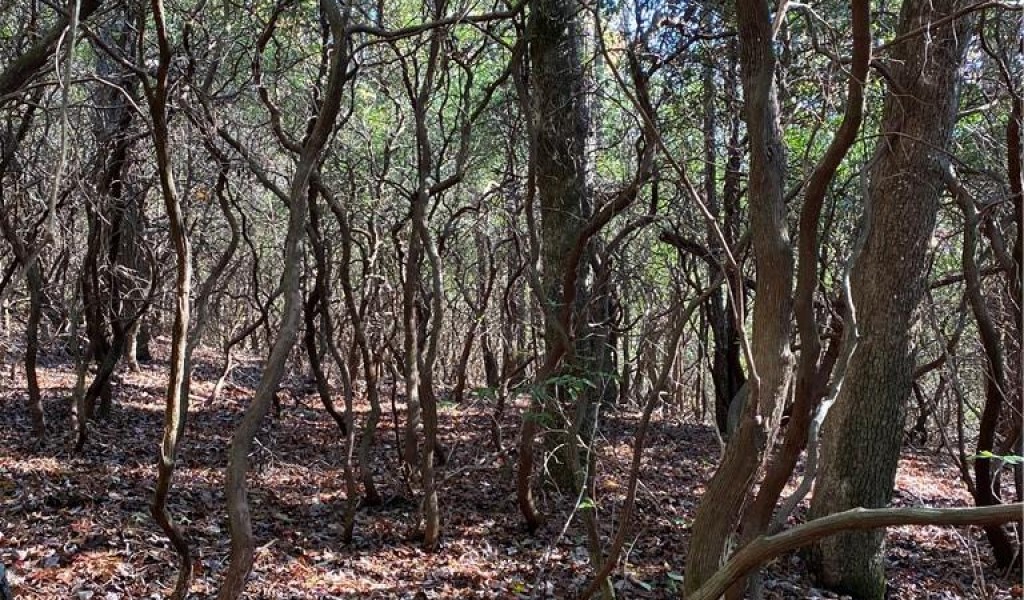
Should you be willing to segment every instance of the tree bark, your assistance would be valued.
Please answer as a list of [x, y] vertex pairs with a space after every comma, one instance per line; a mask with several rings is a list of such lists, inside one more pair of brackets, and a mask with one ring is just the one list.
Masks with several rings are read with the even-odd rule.
[[[159, 49], [159, 58], [155, 86], [146, 84], [146, 94], [152, 118], [152, 135], [157, 157], [158, 174], [172, 243], [176, 256], [175, 301], [169, 380], [166, 391], [164, 427], [158, 466], [158, 477], [151, 507], [151, 514], [168, 537], [179, 558], [178, 578], [170, 598], [182, 600], [187, 596], [192, 573], [192, 563], [190, 545], [184, 534], [168, 513], [167, 502], [171, 487], [180, 439], [184, 433], [188, 411], [189, 395], [187, 353], [191, 295], [192, 265], [191, 247], [182, 206], [176, 189], [170, 153], [170, 137], [168, 123], [168, 82], [172, 56], [162, 0], [152, 0], [151, 8]], [[115, 348], [111, 355], [120, 358], [121, 348]]]
[[[883, 111], [882, 136], [873, 162], [866, 206], [869, 231], [851, 278], [860, 336], [859, 346], [850, 363], [845, 384], [825, 422], [822, 437], [822, 464], [810, 510], [813, 518], [856, 507], [878, 508], [890, 502], [903, 430], [904, 405], [911, 391], [914, 364], [910, 335], [915, 310], [927, 284], [926, 266], [942, 185], [938, 161], [949, 140], [956, 115], [958, 71], [969, 36], [970, 17], [962, 17], [953, 24], [934, 28], [929, 35], [910, 36], [891, 49], [891, 82]], [[826, 587], [859, 598], [883, 598], [885, 591], [881, 532], [861, 532], [838, 535], [812, 547], [811, 565]], [[909, 0], [903, 3], [899, 32], [912, 32], [965, 6], [960, 0]]]
[[255, 544], [253, 539], [251, 517], [247, 497], [248, 457], [256, 434], [271, 405], [283, 375], [288, 357], [298, 336], [302, 310], [302, 297], [300, 283], [302, 249], [307, 215], [307, 189], [321, 154], [335, 125], [341, 104], [344, 85], [350, 76], [347, 47], [348, 41], [345, 29], [349, 12], [344, 13], [335, 0], [320, 0], [321, 9], [330, 27], [334, 47], [322, 103], [309, 134], [303, 144], [289, 190], [289, 218], [284, 250], [284, 265], [281, 277], [281, 287], [284, 300], [282, 320], [251, 405], [246, 411], [231, 440], [225, 480], [225, 495], [227, 502], [231, 536], [230, 562], [217, 596], [218, 600], [236, 600], [241, 597], [253, 564]]
[[[578, 0], [533, 0], [528, 27], [531, 61], [532, 121], [535, 131], [535, 181], [540, 210], [541, 279], [546, 315], [559, 315], [565, 310], [572, 312], [582, 304], [587, 278], [588, 260], [571, 265], [569, 259], [578, 236], [594, 208], [590, 188], [593, 166], [590, 154], [592, 139], [590, 95], [584, 64], [584, 18]], [[578, 428], [571, 415], [577, 412], [574, 405], [592, 400], [587, 394], [575, 395], [564, 386], [554, 386], [538, 411], [542, 411], [552, 430], [543, 435], [545, 448], [556, 456], [547, 463], [552, 480], [564, 490], [571, 490], [579, 465], [573, 465], [569, 447], [578, 443], [574, 430]], [[565, 341], [559, 338], [571, 334], [572, 318], [561, 324], [547, 316], [544, 320], [544, 344], [547, 352]], [[567, 298], [562, 285], [567, 269], [578, 269], [575, 302]], [[570, 365], [574, 376], [592, 378], [592, 373], [578, 372]], [[579, 348], [582, 357], [591, 354], [590, 349]], [[570, 359], [577, 349], [567, 350]]]
[[[842, 122], [827, 150], [815, 168], [807, 185], [803, 206], [801, 210], [798, 251], [799, 261], [794, 308], [801, 346], [795, 382], [795, 397], [783, 446], [773, 457], [761, 486], [742, 525], [740, 544], [745, 544], [767, 530], [780, 494], [788, 481], [806, 444], [815, 409], [825, 392], [830, 372], [837, 355], [837, 341], [831, 344], [828, 352], [823, 352], [813, 300], [819, 286], [818, 276], [820, 248], [819, 241], [819, 222], [826, 195], [837, 170], [857, 137], [864, 112], [865, 90], [871, 53], [870, 0], [852, 0], [851, 17], [853, 32], [853, 58], [848, 84], [847, 104]], [[738, 597], [741, 590], [736, 589], [731, 594]]]
[[[732, 298], [726, 289], [716, 288], [704, 306], [713, 340], [712, 361], [712, 378], [715, 399], [714, 406], [715, 423], [723, 437], [730, 434], [728, 417], [731, 405], [746, 381], [741, 361], [740, 330], [735, 316], [746, 312], [731, 306]], [[729, 169], [739, 169], [729, 161], [726, 168], [724, 189], [721, 198], [717, 192], [717, 158], [719, 150], [715, 98], [718, 90], [710, 56], [704, 66], [703, 83], [703, 103], [704, 117], [703, 128], [705, 169], [704, 176], [704, 195], [709, 211], [719, 223], [723, 217], [723, 204], [730, 207], [738, 203], [739, 188], [731, 181], [736, 178]], [[706, 242], [711, 258], [722, 257], [725, 250], [722, 245], [732, 246], [739, 214], [734, 210], [726, 210], [720, 238], [711, 223], [707, 224]], [[735, 74], [737, 57], [734, 44], [730, 44], [724, 77], [726, 94], [734, 95], [737, 85]], [[731, 143], [728, 152], [730, 156], [737, 151], [731, 144], [738, 144], [738, 119], [730, 116], [729, 130]], [[720, 264], [708, 264], [708, 277], [712, 279], [721, 268]]]
[[1018, 520], [1024, 510], [1024, 503], [991, 507], [935, 509], [931, 508], [901, 508], [873, 509], [855, 508], [810, 521], [780, 534], [759, 537], [740, 551], [716, 572], [701, 588], [686, 596], [686, 600], [716, 600], [732, 584], [754, 569], [783, 554], [836, 534], [856, 530], [870, 530], [903, 525], [938, 525], [943, 526], [994, 525]]
[[[771, 22], [768, 3], [764, 0], [739, 0], [737, 10], [741, 74], [745, 101], [745, 116], [750, 143], [750, 171], [749, 200], [757, 277], [753, 319], [752, 360], [747, 384], [750, 390], [738, 430], [731, 438], [719, 467], [702, 498], [695, 517], [686, 568], [684, 587], [687, 592], [693, 592], [715, 573], [725, 558], [744, 504], [767, 452], [773, 446], [791, 377], [792, 359], [790, 348], [793, 260], [786, 223], [783, 184], [786, 164], [779, 123], [774, 78], [776, 61], [772, 44]], [[742, 289], [734, 289], [732, 294], [742, 294]]]

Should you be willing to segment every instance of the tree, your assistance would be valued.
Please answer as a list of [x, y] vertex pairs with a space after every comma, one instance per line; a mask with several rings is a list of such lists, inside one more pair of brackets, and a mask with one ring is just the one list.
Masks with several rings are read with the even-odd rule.
[[749, 395], [737, 430], [730, 439], [719, 467], [702, 498], [695, 517], [686, 570], [685, 590], [694, 592], [717, 570], [727, 553], [730, 538], [741, 517], [741, 509], [768, 452], [773, 447], [792, 374], [791, 334], [793, 258], [785, 216], [786, 212], [783, 187], [786, 165], [785, 149], [782, 143], [774, 74], [776, 64], [768, 2], [760, 0], [740, 0], [736, 6], [742, 83], [744, 92], [744, 113], [750, 145], [749, 205], [757, 278], [753, 316], [753, 332], [748, 355]]
[[145, 90], [153, 123], [152, 134], [157, 156], [160, 185], [176, 260], [174, 296], [175, 300], [169, 380], [165, 394], [165, 421], [158, 468], [158, 478], [151, 509], [154, 518], [167, 535], [179, 557], [179, 573], [172, 596], [176, 600], [182, 600], [187, 597], [192, 571], [191, 550], [187, 539], [168, 514], [167, 505], [180, 440], [185, 429], [189, 398], [189, 386], [187, 382], [191, 377], [187, 355], [188, 335], [191, 314], [192, 252], [182, 205], [177, 190], [170, 149], [168, 104], [169, 100], [170, 71], [173, 54], [164, 7], [162, 0], [152, 0], [151, 9], [159, 55], [155, 83], [145, 82]]
[[[585, 222], [593, 209], [590, 186], [592, 174], [589, 149], [591, 136], [590, 93], [584, 71], [584, 33], [580, 7], [576, 0], [535, 0], [531, 3], [527, 29], [529, 56], [529, 105], [531, 168], [528, 196], [539, 200], [540, 234], [531, 226], [531, 253], [541, 261], [540, 281], [534, 283], [542, 308], [544, 328], [545, 365], [538, 377], [530, 414], [525, 415], [521, 434], [518, 472], [519, 504], [531, 530], [540, 524], [529, 489], [533, 463], [533, 441], [544, 414], [563, 431], [572, 431], [575, 425], [563, 412], [567, 389], [552, 387], [540, 378], [554, 377], [563, 356], [572, 354], [571, 318], [562, 318], [563, 314], [572, 316], [584, 279], [578, 272], [582, 265], [570, 263], [570, 257]], [[555, 464], [556, 480], [571, 489], [579, 465], [570, 465], [567, 450], [560, 451]], [[549, 435], [547, 448], [566, 447], [562, 444], [577, 444], [574, 437]], [[533, 205], [527, 205], [527, 219], [533, 220]], [[571, 270], [572, 290], [563, 284]]]
[[[941, 161], [956, 119], [958, 71], [970, 38], [970, 16], [955, 17], [966, 4], [958, 1], [923, 2], [908, 0], [903, 3], [897, 35], [884, 62], [889, 85], [882, 116], [881, 137], [871, 163], [870, 184], [866, 197], [867, 228], [865, 245], [852, 272], [851, 281], [860, 337], [841, 391], [824, 424], [821, 468], [809, 514], [815, 518], [859, 506], [870, 508], [886, 506], [892, 492], [902, 436], [905, 403], [910, 393], [915, 360], [910, 340], [914, 314], [926, 286], [929, 246], [942, 189]], [[812, 551], [814, 569], [828, 587], [861, 598], [882, 598], [886, 581], [882, 571], [881, 534], [874, 532], [843, 534], [817, 544]]]
[[[1021, 69], [1017, 4], [906, 0], [902, 18], [882, 3], [667, 2], [589, 3], [578, 0], [401, 0], [391, 3], [283, 0], [220, 4], [189, 0], [53, 4], [8, 2], [0, 18], [0, 356], [4, 394], [29, 410], [0, 411], [0, 438], [25, 433], [24, 449], [43, 454], [0, 500], [45, 514], [67, 485], [19, 492], [54, 475], [73, 483], [83, 467], [123, 457], [125, 424], [161, 450], [149, 477], [130, 477], [131, 484], [156, 487], [150, 512], [167, 537], [156, 581], [174, 598], [221, 576], [220, 599], [240, 598], [263, 557], [291, 557], [311, 577], [344, 545], [369, 543], [399, 529], [444, 561], [443, 538], [505, 522], [487, 512], [514, 492], [532, 537], [557, 529], [587, 551], [593, 578], [578, 595], [613, 597], [623, 555], [639, 561], [664, 531], [691, 547], [647, 571], [685, 570], [684, 591], [695, 598], [759, 596], [763, 561], [809, 543], [825, 581], [869, 598], [879, 595], [877, 528], [900, 523], [982, 523], [998, 566], [1015, 562], [1018, 507], [1002, 503], [1024, 494], [1020, 400], [1021, 262]], [[953, 513], [886, 508], [903, 437], [916, 447], [947, 453], [979, 508]], [[35, 442], [67, 413], [57, 390], [73, 363], [77, 369], [72, 415], [81, 456], [70, 462], [54, 437]], [[157, 361], [137, 371], [116, 371], [142, 319], [155, 333]], [[126, 503], [111, 493], [103, 511], [88, 512], [104, 498], [38, 521], [100, 527]], [[194, 471], [226, 451], [225, 501], [218, 511]], [[785, 529], [816, 479], [820, 440], [825, 462], [809, 522]], [[691, 444], [690, 432], [709, 446], [680, 465], [665, 465], [662, 451]], [[213, 391], [190, 418], [211, 351], [220, 353]], [[580, 571], [568, 561], [551, 580], [558, 595], [571, 595]], [[224, 568], [192, 574], [196, 556], [230, 552]], [[666, 519], [650, 519], [650, 500], [671, 497]], [[118, 395], [124, 400], [112, 419], [87, 423]], [[183, 465], [188, 420], [200, 451]], [[293, 467], [315, 476], [288, 480], [288, 497], [274, 496]], [[643, 582], [675, 589], [678, 576], [671, 571]], [[804, 457], [797, 493], [778, 502]], [[916, 420], [902, 422], [909, 389], [917, 401]], [[521, 426], [518, 449], [502, 439], [511, 423]], [[227, 518], [231, 549], [209, 524]], [[322, 423], [315, 448], [297, 434]], [[281, 528], [313, 532], [274, 543]], [[133, 392], [158, 376], [160, 395]], [[688, 479], [695, 470], [718, 468], [706, 482]], [[162, 432], [148, 413], [162, 403]], [[478, 490], [448, 496], [484, 476]], [[24, 350], [24, 369], [7, 358]], [[215, 431], [230, 418], [238, 430]]]
[[231, 559], [225, 578], [218, 592], [218, 600], [234, 600], [241, 597], [254, 560], [254, 546], [246, 480], [253, 441], [262, 421], [269, 409], [284, 373], [287, 359], [298, 336], [302, 307], [300, 279], [302, 248], [308, 212], [308, 193], [310, 180], [336, 122], [341, 106], [344, 86], [354, 74], [349, 63], [347, 26], [349, 13], [333, 0], [323, 0], [320, 4], [323, 16], [329, 25], [334, 45], [321, 104], [309, 130], [302, 142], [288, 191], [288, 224], [281, 284], [284, 297], [283, 319], [266, 362], [255, 396], [232, 438], [225, 482], [225, 492], [231, 529]]

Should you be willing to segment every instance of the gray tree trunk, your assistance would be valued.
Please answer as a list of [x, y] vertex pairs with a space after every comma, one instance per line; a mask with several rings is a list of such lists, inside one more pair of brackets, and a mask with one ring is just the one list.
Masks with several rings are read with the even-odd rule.
[[[904, 418], [904, 404], [911, 391], [914, 362], [910, 333], [914, 313], [926, 285], [929, 247], [943, 184], [938, 164], [956, 119], [958, 72], [968, 39], [969, 17], [930, 28], [926, 26], [956, 12], [967, 3], [958, 0], [907, 0], [903, 5], [898, 35], [928, 29], [928, 35], [914, 35], [892, 47], [886, 67], [892, 77], [883, 112], [882, 135], [874, 160], [866, 205], [868, 228], [865, 247], [852, 274], [853, 297], [861, 336], [856, 354], [852, 357], [845, 384], [825, 423], [822, 438], [822, 464], [811, 509], [813, 519], [858, 506], [876, 508], [888, 504], [894, 484]], [[812, 550], [812, 566], [825, 586], [859, 598], [883, 598], [885, 590], [882, 556], [882, 532], [846, 533], [818, 543]]]
[[[576, 301], [571, 314], [582, 305], [587, 277], [582, 271], [588, 270], [586, 259], [578, 265], [569, 264], [569, 258], [582, 230], [593, 210], [590, 185], [593, 167], [589, 150], [592, 140], [590, 91], [584, 65], [584, 13], [578, 0], [536, 0], [531, 7], [529, 28], [534, 124], [536, 135], [536, 186], [540, 207], [541, 277], [548, 309], [544, 329], [544, 340], [548, 353], [560, 342], [559, 337], [566, 334], [573, 323], [558, 323], [553, 315], [561, 314], [565, 304], [563, 284], [567, 269], [578, 268]], [[573, 407], [574, 402], [587, 402], [591, 399], [584, 392], [574, 399], [560, 385], [547, 400], [546, 412], [557, 430], [568, 431], [570, 435], [545, 435], [545, 446], [549, 451], [559, 447], [556, 458], [547, 465], [557, 485], [571, 490], [578, 465], [573, 465], [569, 445], [576, 443], [576, 433], [581, 427], [571, 416], [590, 414], [586, 407]], [[580, 360], [574, 371], [582, 371], [603, 361], [594, 353], [605, 349], [584, 342], [582, 334], [574, 352]], [[590, 373], [574, 372], [575, 376], [588, 377]]]

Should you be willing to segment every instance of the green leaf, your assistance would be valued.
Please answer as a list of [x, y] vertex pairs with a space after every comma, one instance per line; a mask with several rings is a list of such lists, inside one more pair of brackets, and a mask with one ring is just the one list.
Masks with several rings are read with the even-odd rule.
[[478, 387], [471, 390], [470, 394], [474, 395], [482, 399], [493, 399], [497, 397], [498, 390], [496, 388], [488, 387]]
[[532, 420], [544, 427], [548, 427], [553, 425], [555, 421], [552, 414], [542, 411], [526, 411], [523, 416], [524, 420]]
[[1013, 465], [1024, 464], [1024, 456], [1016, 455], [999, 455], [995, 454], [990, 451], [983, 451], [976, 454], [966, 457], [970, 460], [984, 459], [993, 460], [999, 460], [1009, 465]]

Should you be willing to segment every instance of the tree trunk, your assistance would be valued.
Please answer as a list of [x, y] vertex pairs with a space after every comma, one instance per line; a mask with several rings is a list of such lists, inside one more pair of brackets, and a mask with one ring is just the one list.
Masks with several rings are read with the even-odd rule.
[[39, 384], [37, 369], [39, 346], [39, 325], [41, 320], [43, 299], [43, 286], [41, 270], [38, 256], [34, 258], [26, 270], [26, 280], [29, 291], [30, 304], [28, 321], [26, 325], [26, 332], [25, 369], [28, 391], [27, 406], [32, 422], [34, 435], [40, 443], [44, 438], [46, 431], [46, 421]]
[[[830, 373], [838, 354], [838, 342], [833, 341], [827, 352], [822, 352], [819, 328], [814, 309], [814, 296], [819, 286], [819, 222], [826, 195], [837, 170], [857, 137], [864, 111], [865, 89], [871, 52], [870, 5], [869, 0], [853, 0], [851, 5], [854, 45], [846, 108], [842, 122], [827, 150], [818, 162], [808, 182], [800, 218], [799, 261], [794, 307], [801, 345], [800, 355], [795, 380], [795, 399], [782, 448], [774, 455], [761, 486], [743, 522], [740, 543], [744, 545], [767, 530], [779, 497], [791, 475], [806, 443], [815, 409], [825, 392]], [[739, 587], [731, 591], [731, 596], [740, 597], [742, 591]]]
[[[713, 340], [712, 361], [712, 380], [715, 398], [714, 409], [715, 422], [721, 435], [728, 436], [730, 407], [746, 380], [741, 363], [740, 332], [736, 318], [743, 310], [736, 311], [731, 305], [732, 299], [727, 290], [718, 287], [704, 305]], [[728, 169], [736, 167], [729, 162], [725, 176], [729, 184], [725, 186], [721, 198], [717, 191], [717, 179], [718, 131], [715, 98], [718, 90], [710, 57], [704, 67], [703, 82], [704, 121], [703, 126], [705, 170], [704, 175], [704, 195], [709, 210], [717, 222], [722, 222], [723, 204], [732, 205], [737, 203], [738, 187], [730, 181], [736, 177]], [[725, 250], [722, 245], [733, 245], [738, 213], [731, 209], [727, 214], [726, 223], [721, 227], [722, 239], [715, 233], [713, 224], [707, 223], [707, 246], [713, 257], [722, 256]], [[731, 45], [726, 68], [726, 93], [733, 94], [736, 86], [735, 73], [735, 46]], [[738, 145], [736, 138], [738, 124], [730, 123], [731, 142]], [[709, 280], [714, 278], [721, 266], [709, 266]], [[730, 145], [730, 155], [737, 150]], [[742, 302], [742, 294], [738, 299]]]
[[[773, 446], [790, 381], [792, 362], [790, 348], [793, 260], [786, 224], [783, 191], [785, 158], [779, 126], [774, 77], [776, 61], [772, 44], [771, 22], [768, 3], [764, 0], [740, 0], [737, 5], [741, 73], [745, 102], [745, 115], [750, 143], [750, 171], [749, 200], [757, 275], [757, 285], [754, 308], [748, 400], [741, 416], [738, 430], [731, 438], [719, 467], [702, 498], [695, 517], [686, 568], [685, 590], [690, 593], [701, 587], [725, 559], [744, 504], [768, 450]], [[734, 296], [742, 294], [742, 288], [732, 289]]]
[[[378, 384], [381, 361], [371, 348], [364, 324], [363, 315], [356, 302], [355, 291], [352, 281], [352, 229], [347, 211], [338, 198], [321, 187], [321, 193], [327, 201], [330, 209], [338, 223], [341, 235], [341, 266], [339, 277], [346, 309], [351, 317], [353, 337], [353, 347], [360, 353], [367, 396], [370, 407], [358, 445], [357, 460], [363, 485], [364, 503], [370, 506], [380, 505], [382, 500], [374, 482], [370, 453], [381, 412]], [[349, 497], [349, 508], [346, 513], [346, 521], [353, 520], [356, 506], [353, 499]], [[356, 373], [354, 367], [349, 369], [350, 375]]]
[[349, 76], [345, 23], [347, 19], [335, 0], [320, 0], [321, 10], [330, 26], [334, 47], [322, 104], [311, 129], [303, 144], [289, 190], [289, 216], [284, 252], [284, 265], [281, 277], [281, 287], [284, 300], [281, 323], [252, 402], [235, 431], [230, 444], [225, 481], [225, 493], [228, 509], [231, 537], [230, 563], [217, 596], [218, 600], [236, 600], [241, 597], [253, 564], [255, 546], [247, 494], [248, 457], [256, 434], [272, 402], [283, 375], [288, 357], [298, 335], [302, 310], [302, 297], [300, 285], [302, 248], [307, 214], [307, 189], [323, 149], [335, 125], [343, 94], [343, 87]]
[[[171, 597], [175, 600], [183, 600], [187, 595], [192, 573], [191, 551], [187, 538], [168, 513], [167, 502], [172, 483], [179, 443], [184, 433], [188, 411], [188, 367], [186, 358], [190, 312], [192, 268], [191, 249], [183, 210], [176, 189], [169, 147], [170, 141], [168, 122], [168, 77], [172, 57], [162, 1], [154, 0], [150, 3], [159, 48], [159, 61], [155, 85], [145, 85], [152, 119], [152, 135], [157, 157], [157, 164], [160, 184], [176, 259], [175, 302], [169, 379], [165, 397], [165, 414], [157, 481], [151, 508], [151, 514], [168, 537], [179, 558], [179, 573]], [[119, 360], [123, 348], [115, 346], [109, 355]], [[121, 332], [119, 345], [123, 345], [124, 336]]]
[[[975, 483], [973, 493], [977, 507], [1001, 504], [999, 479], [994, 474], [993, 459], [984, 456], [996, 451], [996, 433], [1000, 423], [1002, 410], [1007, 401], [1006, 361], [1001, 338], [984, 294], [976, 255], [981, 221], [974, 199], [958, 180], [951, 166], [947, 165], [944, 180], [957, 201], [964, 215], [964, 231], [962, 267], [966, 285], [966, 295], [974, 315], [984, 356], [985, 399], [978, 425], [978, 438], [974, 462]], [[1000, 525], [989, 525], [984, 528], [998, 568], [1008, 568], [1017, 554], [1017, 548]]]
[[337, 425], [342, 436], [347, 437], [348, 428], [346, 417], [338, 412], [334, 404], [329, 383], [321, 359], [321, 335], [317, 328], [317, 315], [324, 315], [322, 321], [326, 327], [327, 313], [330, 309], [329, 288], [329, 267], [326, 248], [320, 226], [320, 212], [317, 203], [318, 190], [311, 185], [309, 195], [309, 203], [310, 223], [307, 234], [313, 253], [316, 271], [314, 286], [305, 300], [303, 311], [304, 328], [303, 342], [310, 369], [313, 375], [317, 393], [325, 409]]
[[[590, 96], [584, 63], [584, 23], [577, 0], [535, 0], [531, 9], [528, 28], [531, 64], [532, 115], [536, 141], [535, 158], [536, 191], [540, 208], [541, 279], [545, 303], [544, 340], [546, 351], [550, 352], [570, 331], [572, 321], [561, 323], [549, 317], [582, 306], [588, 260], [571, 265], [569, 259], [578, 236], [594, 208], [591, 195], [592, 159], [589, 153], [592, 140]], [[540, 408], [552, 430], [544, 434], [545, 448], [556, 455], [546, 464], [554, 482], [564, 490], [572, 490], [578, 465], [571, 465], [569, 446], [578, 443], [575, 435], [565, 435], [575, 429], [572, 417], [575, 403], [592, 401], [588, 395], [580, 394], [575, 399], [567, 386], [556, 386]], [[575, 306], [565, 307], [563, 283], [567, 269], [579, 269]], [[593, 373], [577, 372], [572, 364], [573, 375], [589, 379]], [[581, 348], [581, 357], [592, 353]]]
[[759, 537], [740, 551], [717, 571], [702, 588], [687, 596], [688, 600], [717, 600], [730, 585], [758, 567], [783, 554], [844, 531], [881, 529], [889, 526], [912, 525], [962, 526], [975, 525], [986, 525], [1004, 523], [1017, 519], [1024, 508], [1023, 504], [990, 507], [937, 509], [933, 508], [894, 508], [872, 509], [854, 508], [805, 523], [776, 535]]
[[[866, 206], [869, 231], [851, 278], [861, 340], [849, 366], [845, 384], [825, 422], [822, 437], [822, 464], [810, 513], [816, 518], [855, 507], [885, 507], [892, 493], [903, 428], [904, 405], [910, 394], [914, 364], [910, 335], [914, 312], [926, 286], [928, 250], [943, 185], [939, 164], [956, 118], [958, 70], [969, 36], [970, 17], [961, 17], [957, 21], [930, 29], [930, 35], [912, 35], [891, 49], [891, 88], [883, 108], [882, 139], [874, 156]], [[861, 598], [883, 598], [885, 591], [881, 531], [842, 534], [817, 544], [812, 548], [812, 567], [826, 587]], [[959, 0], [908, 0], [903, 4], [899, 33], [913, 32], [955, 12], [966, 4]]]

